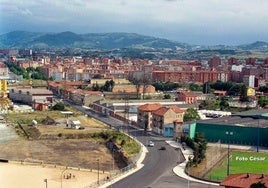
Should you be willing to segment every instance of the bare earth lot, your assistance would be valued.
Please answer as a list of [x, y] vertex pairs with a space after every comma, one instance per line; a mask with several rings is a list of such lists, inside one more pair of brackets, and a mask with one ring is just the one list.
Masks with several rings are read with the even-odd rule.
[[[47, 181], [47, 187], [52, 188], [57, 188], [61, 187], [68, 188], [81, 188], [89, 185], [92, 183], [97, 181], [98, 177], [97, 172], [93, 172], [73, 170], [64, 170], [66, 169], [48, 167], [34, 166], [15, 164], [0, 163], [0, 187], [7, 188], [41, 188], [46, 187], [45, 178]], [[99, 179], [103, 179], [108, 175], [106, 174], [100, 173]], [[72, 178], [65, 178], [71, 173]]]
[[[112, 155], [103, 142], [98, 140], [90, 139], [66, 139], [62, 138], [56, 139], [49, 139], [51, 135], [57, 135], [60, 133], [67, 135], [86, 134], [93, 131], [101, 131], [108, 128], [105, 125], [93, 119], [82, 116], [77, 116], [73, 119], [79, 119], [81, 123], [85, 128], [84, 130], [66, 129], [66, 121], [62, 117], [59, 124], [53, 125], [48, 125], [38, 124], [39, 137], [28, 140], [25, 138], [17, 136], [13, 127], [1, 124], [0, 138], [0, 158], [10, 160], [10, 163], [0, 163], [0, 187], [26, 187], [38, 187], [45, 187], [44, 179], [47, 179], [48, 187], [60, 187], [61, 183], [61, 174], [66, 167], [76, 169], [78, 169], [72, 172], [69, 169], [65, 171], [76, 175], [70, 179], [63, 179], [62, 183], [63, 187], [84, 187], [97, 180], [97, 170], [99, 167], [99, 172], [100, 178], [106, 178], [108, 174], [112, 171], [122, 167], [124, 165], [117, 159], [116, 155]], [[33, 163], [35, 166], [24, 165], [27, 163]], [[83, 171], [82, 169], [87, 169], [87, 171]], [[27, 126], [27, 124], [22, 126]]]

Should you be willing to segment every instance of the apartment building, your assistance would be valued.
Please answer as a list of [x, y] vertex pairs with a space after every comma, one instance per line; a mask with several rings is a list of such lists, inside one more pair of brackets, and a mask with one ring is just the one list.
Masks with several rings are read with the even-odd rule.
[[152, 112], [152, 132], [163, 135], [164, 136], [173, 137], [174, 133], [174, 122], [183, 122], [183, 116], [185, 112], [185, 111], [176, 106], [172, 106], [168, 107], [163, 106]]
[[162, 107], [162, 105], [158, 103], [154, 104], [146, 104], [139, 106], [137, 110], [138, 110], [137, 125], [141, 127], [142, 128], [147, 131], [151, 131], [153, 126], [152, 123], [152, 112]]
[[0, 76], [8, 76], [8, 67], [2, 62], [0, 62]]
[[211, 82], [215, 82], [219, 80], [224, 81], [228, 81], [229, 75], [229, 73], [225, 71], [221, 71], [211, 70], [213, 71], [205, 70], [201, 70], [199, 71], [153, 71], [152, 74], [152, 81], [157, 82], [157, 81], [164, 82], [191, 82], [196, 83], [194, 82], [203, 83], [210, 81]]

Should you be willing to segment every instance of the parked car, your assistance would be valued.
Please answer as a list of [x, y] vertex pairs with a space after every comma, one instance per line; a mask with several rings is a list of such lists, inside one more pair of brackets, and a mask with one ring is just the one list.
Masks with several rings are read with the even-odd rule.
[[149, 141], [148, 146], [153, 147], [154, 146], [154, 142], [153, 141]]

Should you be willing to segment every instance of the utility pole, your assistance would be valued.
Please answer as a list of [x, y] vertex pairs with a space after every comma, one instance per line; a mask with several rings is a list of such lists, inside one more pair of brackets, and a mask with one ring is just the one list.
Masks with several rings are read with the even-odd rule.
[[124, 129], [126, 129], [126, 132], [129, 133], [129, 101], [128, 94], [125, 93], [125, 99], [124, 114]]
[[98, 164], [97, 162], [98, 172], [98, 178], [97, 183], [99, 186], [99, 169], [100, 171], [99, 166], [99, 159], [97, 159]]
[[228, 154], [227, 158], [228, 156], [227, 161], [227, 176], [229, 176], [230, 172], [230, 139], [233, 134], [234, 133], [230, 131], [226, 131], [226, 135], [228, 136]]

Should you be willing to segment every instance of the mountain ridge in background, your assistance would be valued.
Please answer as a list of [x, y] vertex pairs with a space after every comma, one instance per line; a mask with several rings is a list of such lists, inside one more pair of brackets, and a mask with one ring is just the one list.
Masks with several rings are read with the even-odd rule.
[[97, 49], [105, 50], [118, 49], [128, 48], [147, 49], [168, 49], [182, 51], [211, 50], [242, 50], [264, 52], [268, 52], [268, 43], [263, 41], [257, 41], [253, 43], [249, 44], [239, 45], [235, 46], [221, 45], [209, 46], [195, 45], [191, 45], [184, 43], [173, 41], [166, 39], [149, 36], [142, 35], [134, 33], [125, 33], [121, 32], [113, 33], [98, 33], [78, 34], [68, 31], [57, 33], [42, 33], [22, 31], [15, 31], [0, 35], [0, 48], [30, 48], [34, 49], [36, 48], [40, 49], [65, 48], [74, 48]]

